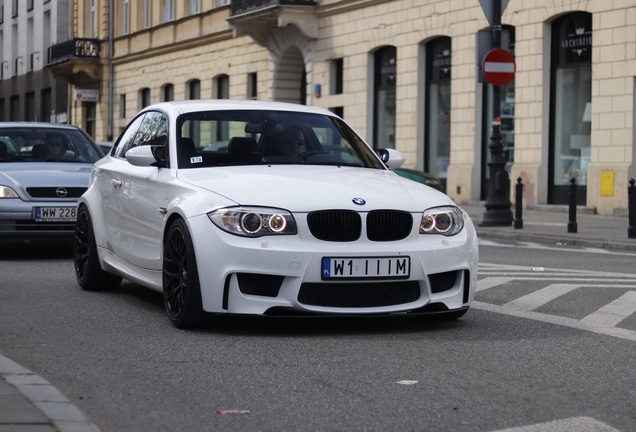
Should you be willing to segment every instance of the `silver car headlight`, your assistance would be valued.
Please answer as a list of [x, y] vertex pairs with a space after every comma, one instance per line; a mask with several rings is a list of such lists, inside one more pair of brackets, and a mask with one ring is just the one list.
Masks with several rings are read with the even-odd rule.
[[4, 186], [0, 186], [0, 199], [7, 198], [19, 198], [16, 192], [12, 189], [8, 187]]
[[241, 236], [250, 237], [257, 237], [271, 235], [290, 235], [298, 233], [295, 221], [292, 215], [288, 212], [281, 209], [257, 207], [230, 207], [228, 208], [222, 208], [208, 213], [209, 219], [219, 228], [229, 233]]
[[419, 232], [422, 234], [439, 234], [447, 236], [451, 236], [457, 234], [462, 230], [464, 223], [462, 211], [458, 208], [453, 206], [445, 206], [428, 209], [422, 215]]

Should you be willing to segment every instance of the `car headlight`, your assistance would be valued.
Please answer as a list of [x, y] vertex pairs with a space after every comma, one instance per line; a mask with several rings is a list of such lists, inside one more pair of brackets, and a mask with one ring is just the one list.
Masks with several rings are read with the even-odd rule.
[[16, 192], [12, 189], [8, 187], [4, 186], [0, 186], [0, 199], [7, 198], [19, 198]]
[[208, 217], [216, 226], [225, 231], [232, 234], [248, 237], [257, 237], [269, 235], [290, 235], [298, 233], [295, 221], [292, 215], [288, 212], [281, 209], [254, 207], [230, 207], [228, 208], [222, 208], [208, 213]]
[[452, 206], [446, 206], [429, 209], [423, 212], [419, 230], [420, 234], [441, 234], [447, 236], [451, 236], [460, 232], [464, 225], [463, 216], [461, 211], [459, 208]]

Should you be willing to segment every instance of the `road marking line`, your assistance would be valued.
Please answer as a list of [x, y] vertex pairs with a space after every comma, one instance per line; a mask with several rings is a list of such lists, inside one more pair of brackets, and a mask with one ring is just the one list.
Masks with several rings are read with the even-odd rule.
[[584, 431], [607, 432], [620, 432], [620, 431], [594, 419], [589, 417], [575, 417], [571, 418], [525, 426], [499, 430], [493, 432], [551, 432], [555, 431], [564, 432], [577, 432]]
[[517, 317], [530, 319], [547, 323], [554, 324], [591, 332], [615, 337], [636, 342], [636, 331], [615, 327], [609, 327], [601, 326], [580, 321], [575, 319], [531, 311], [519, 310], [504, 306], [500, 306], [482, 302], [474, 301], [471, 306], [476, 309]]
[[484, 290], [510, 282], [514, 278], [500, 277], [487, 277], [489, 278], [479, 279], [477, 282], [476, 292], [482, 291]]
[[506, 304], [505, 306], [520, 310], [524, 310], [529, 311], [534, 310], [547, 303], [559, 297], [582, 287], [578, 284], [551, 284], [542, 289], [536, 291], [524, 296], [518, 298]]
[[629, 291], [624, 294], [615, 300], [599, 309], [595, 312], [581, 319], [581, 322], [592, 325], [600, 325], [612, 327], [617, 325], [626, 318], [631, 315], [636, 311], [636, 291]]

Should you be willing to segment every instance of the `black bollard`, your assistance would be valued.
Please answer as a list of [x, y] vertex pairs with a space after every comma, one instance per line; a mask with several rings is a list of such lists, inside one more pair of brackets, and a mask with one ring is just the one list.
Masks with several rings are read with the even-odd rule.
[[635, 187], [636, 180], [632, 178], [629, 182], [630, 184], [628, 187], [628, 217], [629, 221], [628, 234], [628, 238], [636, 238], [636, 185]]
[[519, 229], [523, 228], [522, 209], [523, 189], [524, 187], [522, 183], [522, 178], [518, 177], [516, 186], [515, 187], [515, 210], [514, 229]]
[[577, 201], [577, 187], [576, 180], [573, 176], [570, 181], [571, 184], [569, 188], [569, 220], [567, 228], [567, 233], [577, 233], [576, 211]]

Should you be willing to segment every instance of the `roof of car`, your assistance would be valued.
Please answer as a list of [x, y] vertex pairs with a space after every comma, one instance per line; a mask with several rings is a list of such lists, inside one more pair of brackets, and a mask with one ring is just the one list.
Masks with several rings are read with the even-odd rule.
[[335, 115], [329, 111], [322, 108], [311, 106], [280, 102], [267, 101], [247, 100], [213, 99], [208, 100], [191, 100], [164, 102], [154, 104], [146, 107], [141, 111], [156, 110], [178, 114], [193, 112], [217, 110], [263, 110], [286, 111], [301, 112], [328, 115]]
[[45, 128], [68, 129], [66, 130], [74, 129], [78, 129], [78, 127], [74, 125], [66, 124], [53, 123], [41, 122], [0, 122], [0, 128]]

